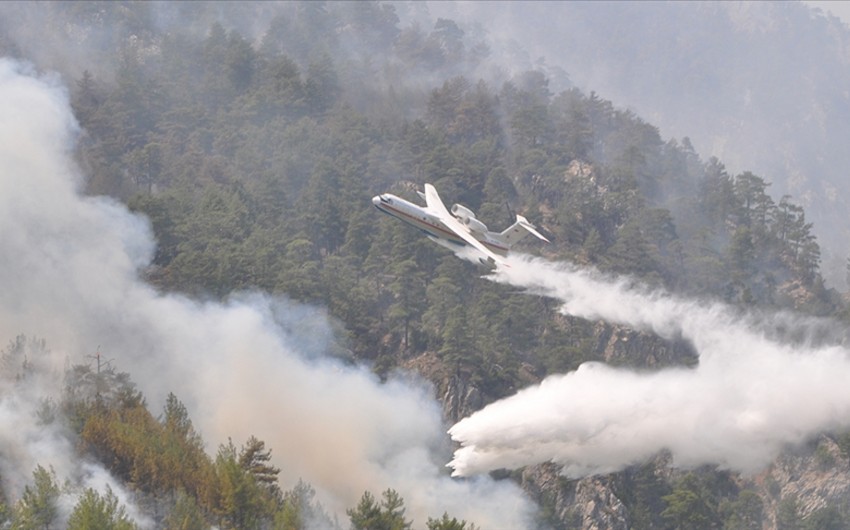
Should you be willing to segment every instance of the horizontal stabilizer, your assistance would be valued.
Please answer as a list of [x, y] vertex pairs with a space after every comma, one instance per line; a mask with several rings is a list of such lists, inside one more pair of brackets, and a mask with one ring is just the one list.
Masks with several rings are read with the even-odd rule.
[[516, 215], [517, 223], [529, 232], [545, 242], [549, 243], [550, 241], [540, 233], [537, 230], [527, 219], [520, 215]]

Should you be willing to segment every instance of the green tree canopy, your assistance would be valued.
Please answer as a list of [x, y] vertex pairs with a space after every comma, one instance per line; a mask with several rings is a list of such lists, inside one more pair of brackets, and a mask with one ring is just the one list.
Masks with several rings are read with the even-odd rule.
[[90, 530], [95, 528], [105, 530], [136, 530], [137, 526], [130, 519], [124, 506], [119, 504], [118, 499], [108, 486], [106, 492], [102, 495], [92, 488], [86, 489], [70, 515], [67, 530]]

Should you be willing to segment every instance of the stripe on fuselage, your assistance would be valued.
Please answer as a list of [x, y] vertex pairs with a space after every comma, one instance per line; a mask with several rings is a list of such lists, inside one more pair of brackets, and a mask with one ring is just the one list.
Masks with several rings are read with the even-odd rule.
[[[452, 231], [448, 229], [434, 217], [434, 221], [429, 221], [427, 214], [423, 214], [424, 219], [418, 217], [391, 205], [389, 202], [383, 202], [375, 205], [382, 212], [397, 218], [435, 237], [463, 246], [467, 246], [466, 242]], [[487, 241], [478, 239], [483, 244], [495, 252], [501, 254], [505, 254], [508, 249], [491, 243]], [[407, 203], [413, 208], [420, 208], [411, 203]], [[395, 197], [392, 197], [396, 200], [402, 200]]]

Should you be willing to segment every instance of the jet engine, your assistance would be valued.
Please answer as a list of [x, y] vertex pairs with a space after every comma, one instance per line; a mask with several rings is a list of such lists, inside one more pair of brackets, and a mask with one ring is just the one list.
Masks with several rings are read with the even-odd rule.
[[483, 234], [487, 233], [488, 230], [485, 224], [475, 218], [475, 214], [467, 208], [459, 204], [454, 204], [451, 209], [451, 213], [463, 224], [468, 227], [471, 231]]

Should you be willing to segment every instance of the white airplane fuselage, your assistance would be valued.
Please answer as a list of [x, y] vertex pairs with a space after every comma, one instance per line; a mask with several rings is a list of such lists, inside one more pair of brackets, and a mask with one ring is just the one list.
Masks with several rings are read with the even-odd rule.
[[[382, 194], [372, 198], [373, 205], [381, 211], [425, 232], [431, 238], [461, 246], [465, 246], [468, 244], [452, 230], [447, 227], [437, 216], [424, 207], [417, 205], [391, 194]], [[491, 233], [471, 232], [474, 237], [492, 252], [502, 256], [506, 255], [509, 248], [488, 235]]]

